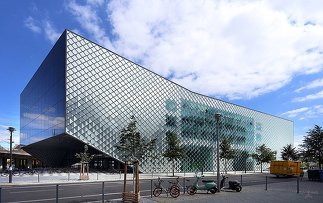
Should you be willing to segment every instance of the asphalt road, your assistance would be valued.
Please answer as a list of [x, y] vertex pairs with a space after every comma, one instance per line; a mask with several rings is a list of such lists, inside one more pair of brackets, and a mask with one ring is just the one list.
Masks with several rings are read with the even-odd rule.
[[[98, 202], [102, 201], [103, 193], [104, 190], [104, 200], [122, 199], [123, 181], [108, 181], [104, 182], [65, 183], [57, 185], [53, 184], [27, 185], [14, 185], [2, 186], [1, 191], [1, 202], [15, 203], [44, 202], [56, 202], [56, 196], [58, 195], [59, 202], [74, 202], [72, 203], [81, 202]], [[297, 178], [278, 178], [274, 177], [269, 174], [243, 174], [241, 180], [241, 175], [228, 175], [230, 180], [235, 180], [242, 181], [242, 187], [256, 185], [261, 185], [261, 187], [265, 187], [267, 175], [267, 184], [282, 182], [296, 182]], [[154, 189], [154, 185], [151, 185], [151, 180], [140, 180], [140, 186], [141, 196], [151, 196], [151, 188]], [[193, 178], [186, 178], [184, 179], [190, 179], [190, 182], [186, 181], [183, 181], [183, 178], [179, 179], [181, 184], [189, 184]], [[132, 181], [127, 181], [127, 188], [128, 191], [132, 190]], [[205, 179], [211, 179], [216, 180], [216, 177], [205, 177]], [[163, 182], [167, 187], [167, 180]], [[152, 181], [155, 182], [156, 178]]]

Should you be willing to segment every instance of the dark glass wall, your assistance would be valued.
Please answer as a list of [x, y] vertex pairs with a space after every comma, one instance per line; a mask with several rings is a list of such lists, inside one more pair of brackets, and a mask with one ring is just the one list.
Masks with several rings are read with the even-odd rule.
[[66, 52], [66, 32], [64, 32], [42, 63], [39, 68], [23, 91], [20, 96], [20, 106], [21, 104], [20, 113], [20, 143], [26, 145], [57, 135], [64, 133], [65, 123], [65, 74]]

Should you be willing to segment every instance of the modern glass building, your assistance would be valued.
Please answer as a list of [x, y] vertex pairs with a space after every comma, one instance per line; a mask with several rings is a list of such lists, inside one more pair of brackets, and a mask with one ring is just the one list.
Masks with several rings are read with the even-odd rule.
[[271, 115], [195, 93], [168, 80], [70, 31], [66, 30], [61, 36], [21, 94], [21, 144], [25, 145], [25, 150], [49, 166], [56, 167], [69, 166], [77, 162], [74, 155], [83, 150], [84, 143], [89, 145], [90, 152], [98, 155], [91, 166], [108, 169], [119, 169], [122, 165], [120, 158], [114, 145], [118, 142], [121, 129], [127, 126], [132, 115], [136, 116], [138, 131], [147, 139], [158, 138], [156, 150], [150, 153], [158, 158], [147, 158], [141, 162], [141, 171], [146, 172], [165, 172], [171, 170], [171, 165], [161, 154], [165, 150], [166, 142], [165, 138], [167, 132], [175, 132], [186, 152], [186, 157], [176, 162], [176, 172], [192, 172], [202, 168], [206, 171], [214, 171], [216, 167], [216, 141], [217, 135], [215, 114], [219, 112], [222, 116], [218, 128], [220, 141], [224, 136], [230, 138], [237, 156], [229, 162], [228, 170], [257, 170], [255, 162], [251, 158], [247, 158], [243, 155], [254, 153], [256, 148], [263, 144], [279, 152], [284, 145], [293, 143], [293, 122]]

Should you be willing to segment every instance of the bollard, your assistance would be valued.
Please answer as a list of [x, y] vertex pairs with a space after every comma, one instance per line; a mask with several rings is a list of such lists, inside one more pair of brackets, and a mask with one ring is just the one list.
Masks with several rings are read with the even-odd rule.
[[102, 182], [102, 203], [104, 203], [104, 194], [105, 196], [104, 189], [104, 182]]
[[1, 196], [2, 192], [2, 188], [0, 187], [0, 203], [2, 202], [1, 199], [2, 200]]
[[151, 199], [153, 195], [152, 186], [153, 180], [151, 178]]
[[241, 187], [242, 185], [242, 174], [241, 176]]
[[56, 186], [56, 203], [58, 203], [58, 183]]
[[97, 172], [97, 181], [99, 179], [98, 170]]
[[38, 171], [38, 184], [40, 181], [40, 176]]
[[300, 179], [298, 175], [297, 180], [297, 194], [299, 194], [299, 179]]
[[120, 178], [121, 180], [121, 169], [119, 172]]
[[267, 191], [267, 175], [266, 178], [266, 186], [265, 190]]
[[185, 178], [184, 176], [183, 183], [183, 190], [184, 190], [183, 194], [185, 194], [186, 190], [185, 192], [185, 186], [186, 188], [185, 183]]
[[70, 179], [70, 170], [68, 173], [68, 182]]

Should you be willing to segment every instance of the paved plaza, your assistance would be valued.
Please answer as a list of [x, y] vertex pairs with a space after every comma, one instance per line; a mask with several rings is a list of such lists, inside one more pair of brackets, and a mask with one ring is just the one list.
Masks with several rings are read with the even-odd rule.
[[172, 199], [168, 197], [164, 196], [159, 198], [152, 198], [155, 202], [164, 203], [170, 202], [179, 203], [189, 202], [210, 203], [323, 203], [323, 182], [315, 182], [305, 181], [300, 185], [306, 188], [300, 188], [300, 192], [301, 193], [297, 194], [296, 188], [291, 187], [290, 183], [280, 183], [270, 184], [266, 192], [264, 185], [259, 185], [249, 186], [243, 187], [243, 190], [239, 193], [232, 191], [221, 191], [220, 193], [212, 194], [200, 193], [192, 196], [186, 195], [181, 195], [176, 199]]

